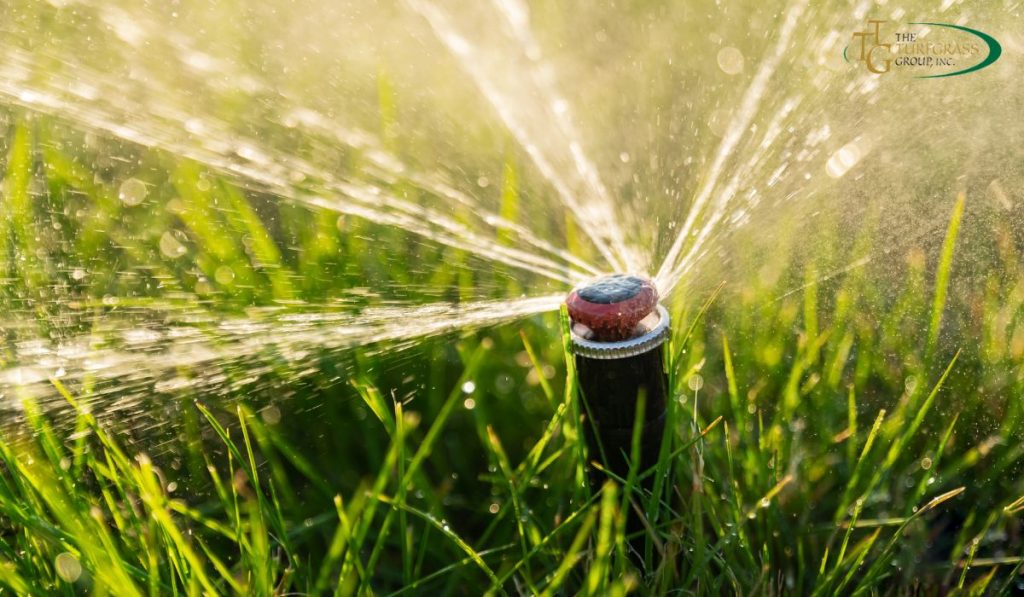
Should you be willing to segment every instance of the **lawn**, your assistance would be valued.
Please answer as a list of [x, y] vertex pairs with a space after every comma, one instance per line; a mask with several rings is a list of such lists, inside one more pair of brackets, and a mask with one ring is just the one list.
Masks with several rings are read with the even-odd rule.
[[[375, 70], [365, 111], [381, 146], [339, 145], [326, 129], [293, 128], [237, 96], [233, 79], [219, 96], [191, 98], [211, 116], [184, 134], [174, 128], [178, 97], [165, 84], [166, 101], [129, 97], [121, 104], [0, 90], [0, 400], [0, 586], [16, 594], [934, 594], [1006, 594], [1024, 591], [1024, 369], [1024, 245], [1014, 193], [1019, 168], [992, 174], [1003, 154], [965, 180], [947, 184], [942, 166], [961, 163], [953, 150], [917, 198], [898, 196], [912, 186], [884, 185], [851, 176], [819, 188], [836, 206], [803, 219], [806, 204], [752, 212], [749, 222], [709, 240], [712, 251], [663, 301], [672, 314], [667, 430], [656, 466], [590, 488], [583, 411], [557, 301], [602, 253], [573, 210], [557, 201], [525, 150], [499, 125], [483, 126], [471, 116], [450, 126], [466, 135], [437, 150], [466, 197], [417, 169], [388, 169], [394, 156], [435, 155], [422, 109], [439, 98], [409, 98], [401, 83], [402, 68]], [[18, 16], [22, 35], [45, 29], [74, 40], [90, 34], [38, 8]], [[629, 240], [664, 254], [673, 235], [657, 229], [674, 203], [653, 206], [646, 231]], [[213, 113], [263, 145], [221, 147]], [[28, 49], [51, 75], [69, 66], [47, 53], [47, 39]], [[871, 153], [858, 167], [879, 172], [891, 158]], [[893, 194], [844, 213], [864, 191]], [[923, 204], [914, 230], [891, 221]], [[708, 159], [715, 144], [703, 139], [690, 149]], [[116, 78], [99, 78], [95, 93], [105, 98]], [[774, 169], [751, 159], [756, 175], [767, 180]]]

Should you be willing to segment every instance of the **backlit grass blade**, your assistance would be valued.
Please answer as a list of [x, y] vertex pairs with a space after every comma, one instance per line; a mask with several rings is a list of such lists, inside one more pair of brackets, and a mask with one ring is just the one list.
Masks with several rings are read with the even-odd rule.
[[935, 285], [926, 348], [926, 362], [929, 362], [937, 347], [943, 312], [945, 308], [951, 269], [958, 234], [965, 207], [966, 197], [965, 193], [960, 193], [956, 200], [946, 233], [936, 275]]

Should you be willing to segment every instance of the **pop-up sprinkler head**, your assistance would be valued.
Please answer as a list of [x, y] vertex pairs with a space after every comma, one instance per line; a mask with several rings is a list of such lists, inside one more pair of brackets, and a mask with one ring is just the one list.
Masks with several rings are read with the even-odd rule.
[[[642, 277], [617, 274], [600, 278], [578, 286], [568, 296], [566, 302], [571, 323], [570, 344], [574, 357], [579, 387], [587, 421], [585, 427], [590, 460], [602, 462], [604, 467], [622, 479], [628, 477], [634, 425], [639, 395], [645, 396], [644, 420], [641, 427], [640, 457], [641, 472], [651, 467], [657, 462], [663, 435], [668, 383], [664, 360], [663, 345], [669, 334], [669, 314], [659, 303], [657, 291], [652, 282]], [[592, 468], [589, 472], [591, 487], [597, 490], [607, 476]], [[648, 476], [645, 486], [649, 489], [653, 476]]]

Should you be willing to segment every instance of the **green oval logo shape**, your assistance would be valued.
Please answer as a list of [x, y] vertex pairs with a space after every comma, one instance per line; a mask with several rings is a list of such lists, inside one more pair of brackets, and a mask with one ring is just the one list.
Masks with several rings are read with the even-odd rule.
[[962, 75], [977, 71], [987, 67], [996, 62], [1002, 54], [1002, 48], [998, 41], [991, 36], [983, 32], [970, 28], [952, 24], [921, 22], [908, 23], [914, 25], [923, 25], [949, 28], [962, 31], [977, 36], [988, 45], [988, 54], [984, 60], [973, 66], [965, 69], [949, 73], [917, 76], [917, 78], [941, 78]]

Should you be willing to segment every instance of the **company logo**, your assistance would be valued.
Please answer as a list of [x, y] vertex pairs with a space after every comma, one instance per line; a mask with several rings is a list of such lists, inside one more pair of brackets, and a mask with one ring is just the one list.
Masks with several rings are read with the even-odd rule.
[[873, 74], [884, 74], [898, 72], [917, 78], [941, 78], [968, 74], [990, 66], [998, 60], [1002, 52], [1000, 43], [987, 33], [966, 27], [949, 23], [917, 22], [907, 23], [894, 32], [885, 26], [886, 20], [868, 20], [863, 31], [854, 32], [851, 44], [844, 48], [843, 56], [847, 63], [857, 62]]

